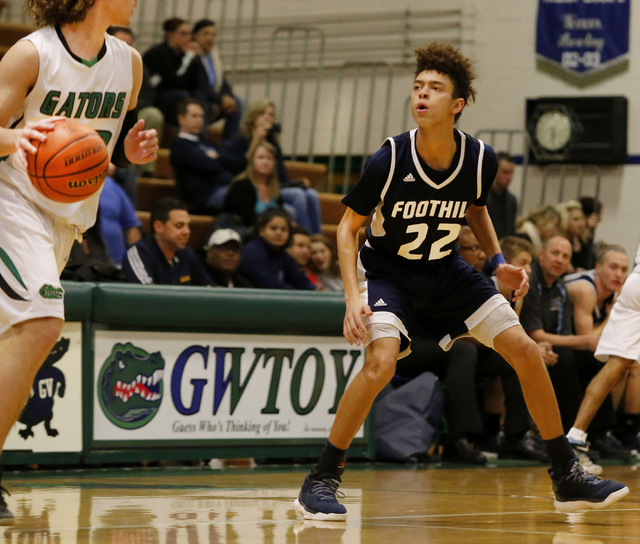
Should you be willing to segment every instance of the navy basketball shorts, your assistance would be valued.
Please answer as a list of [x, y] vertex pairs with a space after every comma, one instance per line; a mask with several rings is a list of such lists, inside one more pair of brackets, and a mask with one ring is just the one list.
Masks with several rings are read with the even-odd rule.
[[411, 341], [406, 326], [410, 319], [418, 322], [428, 335], [437, 338], [442, 349], [448, 351], [455, 340], [463, 336], [471, 336], [493, 349], [493, 340], [500, 332], [520, 324], [517, 316], [507, 301], [497, 290], [492, 282], [466, 263], [457, 251], [436, 265], [427, 267], [409, 262], [405, 263], [392, 259], [365, 245], [359, 252], [358, 263], [358, 282], [361, 295], [374, 314], [362, 317], [368, 332], [365, 345], [381, 337], [395, 337], [400, 339], [400, 358], [409, 354]]

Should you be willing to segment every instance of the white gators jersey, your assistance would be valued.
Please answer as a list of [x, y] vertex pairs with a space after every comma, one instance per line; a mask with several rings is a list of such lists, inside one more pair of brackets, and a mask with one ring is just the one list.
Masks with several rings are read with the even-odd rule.
[[[128, 108], [133, 85], [132, 54], [128, 44], [105, 34], [105, 43], [94, 65], [90, 66], [71, 53], [60, 31], [53, 27], [47, 27], [36, 31], [23, 39], [31, 41], [36, 47], [39, 57], [39, 72], [36, 84], [12, 118], [7, 128], [19, 128], [28, 122], [36, 122], [51, 116], [65, 116], [79, 121], [94, 128], [104, 139], [111, 157]], [[75, 226], [83, 232], [95, 223], [100, 191], [85, 200], [74, 203], [60, 203], [50, 200], [37, 191], [30, 181], [25, 170], [16, 153], [0, 159], [0, 180], [16, 187], [22, 195], [42, 209]]]

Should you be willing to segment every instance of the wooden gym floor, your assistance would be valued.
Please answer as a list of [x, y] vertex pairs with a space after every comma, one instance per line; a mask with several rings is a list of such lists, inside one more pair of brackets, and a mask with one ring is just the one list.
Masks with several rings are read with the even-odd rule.
[[632, 493], [608, 510], [569, 514], [555, 513], [552, 503], [550, 481], [543, 466], [438, 469], [441, 465], [429, 465], [411, 469], [385, 465], [350, 465], [342, 486], [350, 519], [345, 523], [311, 522], [296, 518], [292, 505], [307, 468], [260, 467], [256, 469], [125, 469], [46, 471], [5, 474], [4, 485], [13, 493], [8, 501], [16, 517], [14, 525], [0, 527], [0, 543], [17, 543], [219, 544], [315, 544], [516, 543], [593, 544], [615, 542], [640, 542], [640, 474], [636, 466], [606, 465], [605, 476], [626, 482]]

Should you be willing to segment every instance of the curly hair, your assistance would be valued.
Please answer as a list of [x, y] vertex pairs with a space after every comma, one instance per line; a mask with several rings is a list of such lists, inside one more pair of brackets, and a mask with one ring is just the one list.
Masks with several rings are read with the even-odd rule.
[[62, 25], [81, 22], [85, 20], [88, 12], [94, 5], [97, 0], [24, 0], [25, 11], [38, 28], [47, 26], [58, 25]]
[[[463, 98], [466, 106], [470, 100], [475, 101], [476, 92], [471, 82], [476, 78], [471, 61], [451, 45], [434, 42], [423, 48], [414, 50], [417, 63], [415, 74], [416, 78], [422, 72], [432, 70], [445, 75], [451, 79], [454, 89], [452, 95], [454, 99]], [[461, 112], [455, 115], [455, 121], [459, 119]]]

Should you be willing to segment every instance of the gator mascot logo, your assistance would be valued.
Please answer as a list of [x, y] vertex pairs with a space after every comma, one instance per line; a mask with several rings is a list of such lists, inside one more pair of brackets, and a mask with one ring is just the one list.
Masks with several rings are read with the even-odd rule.
[[109, 357], [102, 366], [98, 382], [98, 395], [103, 412], [110, 421], [117, 426], [124, 429], [136, 429], [142, 427], [151, 421], [156, 414], [162, 401], [163, 391], [163, 377], [165, 362], [159, 352], [150, 353], [129, 343], [115, 345]]
[[62, 359], [69, 349], [70, 340], [63, 337], [55, 344], [35, 377], [31, 391], [29, 400], [19, 418], [19, 422], [27, 427], [18, 431], [20, 436], [26, 440], [30, 437], [34, 437], [33, 427], [44, 421], [45, 429], [48, 436], [55, 437], [59, 434], [57, 430], [51, 427], [53, 415], [54, 398], [56, 394], [63, 399], [65, 392], [65, 376], [61, 370], [52, 366]]

